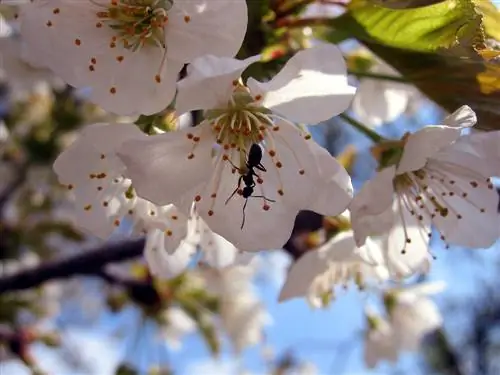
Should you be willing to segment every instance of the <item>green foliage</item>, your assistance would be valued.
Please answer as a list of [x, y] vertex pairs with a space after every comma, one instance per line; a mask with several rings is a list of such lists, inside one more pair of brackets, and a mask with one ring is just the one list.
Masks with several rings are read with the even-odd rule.
[[469, 43], [479, 43], [484, 40], [482, 28], [482, 17], [472, 0], [448, 0], [429, 6], [413, 9], [390, 9], [379, 6], [368, 0], [353, 0], [348, 7], [350, 11], [348, 15], [362, 27], [364, 35], [359, 32], [359, 28], [355, 24], [347, 25], [356, 35], [364, 40], [368, 36], [374, 40], [390, 46], [417, 51], [428, 52], [436, 51], [443, 48], [451, 48], [465, 41]]

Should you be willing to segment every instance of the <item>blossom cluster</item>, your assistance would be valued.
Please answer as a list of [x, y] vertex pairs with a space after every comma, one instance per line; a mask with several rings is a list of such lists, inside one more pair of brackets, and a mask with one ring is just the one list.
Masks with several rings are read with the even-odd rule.
[[[344, 113], [350, 106], [374, 126], [393, 119], [407, 106], [408, 96], [416, 94], [399, 83], [386, 91], [386, 103], [394, 104], [404, 91], [407, 98], [383, 110], [382, 96], [368, 102], [360, 93], [372, 84], [367, 80], [357, 89], [349, 84], [345, 58], [337, 45], [320, 43], [295, 53], [275, 76], [263, 83], [251, 77], [242, 79], [249, 66], [259, 63], [260, 55], [234, 59], [244, 40], [248, 19], [246, 1], [166, 0], [34, 0], [21, 5], [11, 26], [13, 31], [2, 36], [0, 43], [12, 51], [2, 60], [4, 72], [28, 64], [38, 75], [22, 74], [32, 82], [42, 77], [58, 78], [77, 89], [88, 89], [88, 100], [117, 115], [133, 117], [126, 123], [90, 123], [53, 164], [59, 180], [75, 198], [74, 219], [79, 228], [105, 240], [118, 230], [146, 236], [145, 257], [153, 275], [169, 279], [182, 273], [195, 259], [205, 266], [226, 270], [252, 252], [280, 248], [289, 240], [297, 214], [306, 209], [348, 224], [291, 266], [279, 300], [305, 296], [313, 306], [320, 306], [334, 295], [333, 287], [353, 282], [361, 287], [372, 281], [400, 280], [428, 270], [433, 257], [428, 244], [434, 236], [448, 245], [476, 248], [490, 247], [500, 236], [499, 197], [492, 178], [500, 176], [500, 132], [476, 132], [476, 115], [472, 109], [463, 105], [437, 125], [429, 126], [396, 140], [382, 139], [371, 149], [378, 163], [377, 173], [355, 195], [350, 176], [342, 164], [313, 139], [307, 128]], [[165, 131], [153, 126], [141, 130], [133, 118], [162, 114], [173, 109], [178, 117], [194, 111], [202, 112], [202, 120], [198, 125]], [[261, 310], [251, 297], [247, 310], [232, 312], [228, 298], [227, 313], [246, 314]], [[385, 324], [373, 324], [372, 340], [389, 332]], [[394, 71], [381, 63], [377, 69], [385, 73]]]

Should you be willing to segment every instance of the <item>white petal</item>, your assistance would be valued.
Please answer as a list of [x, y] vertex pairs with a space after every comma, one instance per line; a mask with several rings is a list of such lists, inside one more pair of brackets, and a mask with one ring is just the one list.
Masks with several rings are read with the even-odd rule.
[[192, 0], [179, 0], [174, 2], [168, 13], [169, 19], [166, 29], [167, 56], [186, 63], [197, 57], [209, 54], [220, 56], [234, 56], [238, 51], [243, 41], [246, 31], [248, 19], [246, 2], [242, 0], [220, 1]]
[[369, 79], [362, 80], [352, 103], [352, 107], [353, 111], [362, 122], [367, 125], [373, 127], [396, 120], [406, 109], [408, 105], [410, 92], [408, 90], [402, 89], [400, 84], [390, 84], [381, 80]]
[[448, 116], [443, 120], [443, 124], [452, 127], [460, 127], [465, 128], [474, 126], [477, 122], [477, 118], [475, 113], [468, 105], [464, 105]]
[[389, 212], [387, 208], [392, 207], [394, 196], [393, 180], [395, 175], [395, 167], [384, 168], [374, 176], [374, 178], [365, 183], [359, 192], [353, 198], [349, 206], [353, 228], [357, 245], [361, 246], [369, 235], [379, 234], [392, 225], [392, 214], [383, 215], [377, 219], [374, 217]]
[[169, 254], [166, 247], [170, 245], [170, 241], [164, 231], [156, 230], [148, 232], [144, 253], [149, 269], [154, 276], [165, 279], [173, 278], [183, 272], [187, 267], [196, 251], [196, 247], [190, 244], [183, 242], [176, 250], [173, 254]]
[[428, 159], [445, 147], [453, 143], [460, 137], [461, 129], [444, 126], [428, 126], [410, 135], [408, 138], [404, 148], [403, 154], [397, 168], [397, 174], [402, 174], [406, 172], [418, 170], [424, 167]]
[[176, 111], [180, 114], [199, 109], [211, 109], [219, 107], [225, 107], [230, 99], [234, 88], [233, 82], [238, 80], [245, 69], [251, 64], [259, 60], [260, 56], [255, 56], [242, 60], [207, 55], [194, 60], [188, 67], [188, 76], [177, 83], [178, 93], [176, 99]]
[[200, 183], [208, 181], [213, 172], [211, 154], [214, 140], [211, 132], [210, 125], [206, 123], [192, 129], [182, 130], [149, 137], [143, 141], [133, 141], [125, 142], [119, 150], [118, 155], [127, 168], [126, 175], [132, 179], [133, 185], [139, 195], [159, 205], [165, 205], [174, 202], [181, 197], [184, 193]]
[[[236, 193], [226, 204], [226, 200], [231, 196], [238, 184], [239, 174], [232, 172], [232, 167], [225, 162], [220, 173], [219, 188], [216, 193], [216, 198], [211, 197], [214, 193], [210, 186], [206, 186], [199, 194], [201, 199], [196, 205], [197, 211], [212, 230], [222, 236], [242, 251], [254, 251], [266, 249], [277, 249], [282, 247], [288, 239], [293, 228], [295, 217], [299, 210], [297, 208], [285, 206], [277, 192], [277, 187], [266, 184], [258, 184], [254, 195], [264, 196], [268, 199], [272, 199], [276, 202], [265, 201], [262, 197], [249, 197], [244, 213], [243, 209], [246, 200], [240, 195]], [[243, 229], [240, 227], [245, 219]]]
[[345, 111], [351, 103], [356, 89], [348, 85], [345, 62], [341, 52], [337, 47], [331, 44], [323, 44], [299, 52], [287, 62], [285, 66], [271, 81], [264, 83], [258, 82], [250, 77], [246, 83], [254, 95], [262, 95], [262, 106], [271, 109], [293, 121], [314, 124], [328, 119]]
[[232, 265], [235, 261], [236, 256], [238, 251], [235, 246], [221, 236], [215, 233], [205, 224], [201, 234], [200, 247], [203, 253], [203, 258], [210, 267], [217, 268], [223, 268]]
[[387, 266], [391, 275], [398, 279], [407, 277], [419, 272], [424, 272], [428, 267], [431, 257], [428, 247], [430, 228], [430, 218], [425, 216], [419, 221], [416, 215], [412, 215], [396, 201], [390, 209], [394, 218], [393, 224], [389, 230], [385, 232], [382, 243], [382, 247]]
[[[476, 133], [460, 137], [450, 148], [451, 150], [465, 152], [471, 155], [483, 159], [481, 164], [479, 167], [475, 162], [477, 159], [473, 158], [474, 162], [469, 162], [466, 164], [465, 157], [462, 153], [460, 164], [473, 166], [477, 171], [485, 176], [500, 176], [500, 131], [492, 131], [490, 132], [484, 132]], [[445, 152], [449, 150], [442, 150]], [[437, 156], [438, 159], [441, 156]]]
[[[445, 215], [437, 213], [433, 219], [433, 222], [447, 243], [462, 246], [480, 248], [487, 248], [494, 244], [500, 236], [500, 217], [497, 210], [499, 199], [499, 195], [491, 182], [487, 181], [487, 177], [477, 173], [475, 169], [470, 169], [465, 166], [461, 166], [462, 156], [460, 152], [451, 153], [448, 157], [449, 162], [443, 162], [442, 154], [439, 163], [432, 159], [426, 168], [434, 170], [436, 175], [434, 180], [428, 180], [430, 190], [437, 198], [438, 203], [448, 209]], [[476, 158], [477, 171], [484, 163], [483, 159]], [[466, 153], [468, 163], [473, 158]]]
[[308, 143], [310, 151], [314, 154], [319, 171], [320, 180], [314, 183], [315, 189], [313, 196], [314, 198], [312, 204], [305, 208], [324, 215], [331, 216], [337, 215], [343, 212], [352, 201], [353, 194], [353, 190], [350, 176], [342, 165], [326, 150], [311, 139]]
[[356, 246], [351, 231], [344, 233], [340, 233], [317, 250], [312, 250], [307, 252], [296, 261], [289, 270], [285, 283], [280, 291], [279, 298], [280, 302], [293, 298], [306, 296], [314, 279], [327, 271], [330, 265], [329, 262], [348, 262], [356, 260], [362, 260], [355, 253]]

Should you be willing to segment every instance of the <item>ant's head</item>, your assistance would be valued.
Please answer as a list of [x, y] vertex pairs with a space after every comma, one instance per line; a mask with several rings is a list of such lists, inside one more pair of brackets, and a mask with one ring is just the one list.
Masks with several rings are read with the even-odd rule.
[[244, 198], [248, 198], [249, 197], [253, 194], [254, 190], [254, 188], [249, 186], [245, 186], [242, 191], [242, 195]]

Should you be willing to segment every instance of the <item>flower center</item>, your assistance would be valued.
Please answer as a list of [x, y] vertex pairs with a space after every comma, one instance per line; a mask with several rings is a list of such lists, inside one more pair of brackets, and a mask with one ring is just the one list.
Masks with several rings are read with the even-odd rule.
[[247, 152], [252, 144], [262, 142], [266, 136], [266, 132], [275, 126], [271, 117], [272, 112], [268, 109], [260, 106], [256, 103], [260, 100], [260, 97], [253, 98], [246, 87], [240, 85], [236, 82], [235, 84], [236, 88], [226, 108], [209, 110], [206, 114], [206, 118], [211, 122], [213, 131], [216, 136], [217, 143], [221, 145], [225, 150], [238, 149], [240, 156], [239, 165], [244, 170]]
[[105, 24], [116, 32], [116, 40], [112, 40], [112, 44], [120, 40], [125, 48], [135, 51], [147, 45], [165, 48], [164, 35], [164, 28], [168, 20], [167, 12], [171, 9], [174, 0], [111, 0], [109, 6], [104, 6], [107, 10], [97, 12], [97, 16], [100, 21], [96, 26]]

